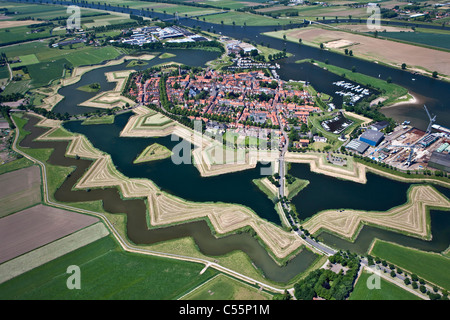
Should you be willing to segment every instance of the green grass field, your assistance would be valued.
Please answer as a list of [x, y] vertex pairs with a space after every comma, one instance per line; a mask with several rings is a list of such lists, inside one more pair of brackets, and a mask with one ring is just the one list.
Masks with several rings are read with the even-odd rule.
[[353, 291], [350, 295], [349, 300], [421, 300], [420, 298], [413, 294], [388, 281], [381, 278], [380, 289], [368, 289], [366, 283], [371, 274], [365, 271], [361, 275], [354, 287]]
[[29, 55], [25, 55], [19, 56], [21, 62], [12, 64], [10, 65], [12, 69], [13, 68], [28, 65], [39, 63], [39, 61], [36, 56], [35, 54], [27, 54]]
[[33, 33], [30, 32], [31, 29], [26, 26], [20, 26], [16, 27], [0, 29], [0, 44], [5, 44], [17, 41], [26, 41], [50, 37], [50, 28], [45, 29], [41, 32]]
[[26, 92], [29, 88], [28, 83], [34, 88], [47, 85], [52, 81], [59, 78], [63, 75], [64, 67], [88, 65], [98, 64], [104, 61], [117, 58], [121, 53], [113, 47], [104, 47], [98, 48], [86, 46], [82, 46], [76, 49], [51, 49], [44, 43], [29, 43], [27, 44], [17, 45], [5, 48], [4, 52], [6, 53], [8, 57], [13, 57], [18, 55], [23, 59], [19, 65], [27, 65], [29, 73], [31, 77], [31, 82], [27, 82], [23, 80], [8, 85], [7, 89], [9, 93], [16, 92]]
[[[0, 299], [18, 299], [22, 300], [37, 299], [52, 300], [56, 299], [71, 300], [82, 299], [111, 300], [120, 299], [165, 300], [176, 299], [218, 273], [210, 268], [200, 275], [203, 265], [199, 264], [156, 257], [126, 252], [119, 247], [111, 235], [94, 242], [6, 282], [0, 285]], [[65, 284], [70, 275], [66, 273], [67, 266], [74, 265], [80, 267], [81, 279], [81, 290], [69, 290]]]
[[270, 26], [285, 25], [290, 23], [290, 21], [286, 19], [276, 19], [269, 17], [247, 13], [239, 12], [228, 12], [228, 13], [206, 16], [204, 17], [206, 22], [217, 24], [221, 24], [222, 20], [225, 25], [233, 25], [233, 21], [236, 26], [244, 26], [244, 22], [248, 26]]
[[31, 87], [31, 80], [24, 80], [20, 81], [13, 81], [8, 84], [5, 89], [1, 94], [2, 95], [6, 95], [14, 93], [18, 93], [25, 94]]
[[121, 53], [115, 48], [111, 46], [106, 47], [97, 48], [93, 47], [85, 47], [81, 50], [77, 49], [65, 56], [66, 59], [75, 67], [79, 66], [88, 65], [98, 64], [106, 60], [111, 60], [117, 58]]
[[182, 300], [267, 300], [272, 298], [272, 295], [265, 292], [259, 292], [258, 289], [222, 274], [220, 274], [200, 286], [182, 298]]
[[10, 74], [7, 66], [1, 66], [0, 69], [0, 79], [10, 78]]
[[48, 45], [49, 40], [44, 40], [41, 42], [35, 42], [19, 44], [2, 48], [2, 52], [6, 54], [8, 58], [19, 56], [35, 55], [39, 62], [51, 62], [65, 57], [75, 67], [88, 64], [95, 64], [100, 63], [106, 60], [113, 59], [122, 54], [117, 49], [111, 46], [103, 47], [82, 46], [76, 49], [69, 49], [67, 46], [61, 49], [53, 48], [49, 48]]
[[35, 87], [38, 87], [47, 85], [53, 80], [60, 78], [63, 74], [65, 66], [70, 66], [70, 64], [65, 58], [57, 60], [50, 62], [43, 62], [35, 64], [28, 66], [28, 69], [32, 80], [31, 84]]
[[448, 271], [450, 268], [450, 259], [442, 255], [434, 253], [430, 253], [405, 247], [395, 244], [377, 240], [374, 245], [370, 253], [373, 256], [377, 256], [403, 269], [416, 274], [420, 277], [444, 288], [450, 291], [450, 275]]

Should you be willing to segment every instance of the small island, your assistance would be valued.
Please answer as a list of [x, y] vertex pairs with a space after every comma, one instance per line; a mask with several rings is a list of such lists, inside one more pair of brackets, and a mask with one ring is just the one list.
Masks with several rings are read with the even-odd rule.
[[101, 88], [100, 84], [98, 83], [93, 83], [91, 84], [82, 86], [77, 88], [77, 90], [83, 91], [86, 92], [90, 92], [94, 93], [99, 91]]
[[151, 161], [164, 159], [169, 157], [173, 154], [172, 153], [168, 148], [157, 143], [155, 143], [145, 148], [143, 152], [133, 161], [134, 164]]
[[145, 62], [141, 60], [133, 60], [129, 62], [126, 67], [129, 68], [135, 67], [136, 66], [140, 66], [147, 65], [147, 62]]
[[166, 53], [161, 54], [159, 57], [159, 59], [168, 59], [176, 56], [175, 54], [169, 53], [166, 52]]
[[92, 116], [85, 119], [82, 123], [82, 125], [91, 125], [106, 124], [110, 124], [114, 123], [115, 116], [113, 115], [101, 115], [103, 116], [97, 115], [96, 116]]

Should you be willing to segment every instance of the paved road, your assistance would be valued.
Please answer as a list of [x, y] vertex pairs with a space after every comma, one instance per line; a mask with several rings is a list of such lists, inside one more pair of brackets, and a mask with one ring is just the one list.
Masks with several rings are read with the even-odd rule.
[[[312, 247], [329, 256], [331, 256], [337, 253], [337, 251], [316, 241], [312, 239], [308, 236], [306, 236], [302, 230], [298, 229], [296, 232], [301, 237], [303, 234], [305, 242], [311, 247]], [[291, 220], [292, 225], [297, 226], [298, 228], [301, 226], [297, 223], [296, 223], [291, 215], [289, 215], [289, 219]]]
[[305, 236], [304, 240], [312, 247], [328, 255], [329, 256], [331, 256], [337, 253], [337, 251], [326, 246], [312, 239], [304, 234], [303, 231], [299, 230], [297, 232], [300, 236], [304, 235]]
[[280, 175], [279, 181], [280, 185], [279, 190], [279, 194], [280, 198], [283, 198], [285, 194], [284, 190], [285, 182], [285, 175], [284, 160], [284, 156], [287, 151], [289, 140], [288, 136], [284, 130], [284, 127], [281, 122], [278, 113], [278, 109], [277, 112], [277, 118], [280, 125], [280, 130], [285, 139], [285, 143], [281, 150], [280, 149], [279, 168], [279, 177]]

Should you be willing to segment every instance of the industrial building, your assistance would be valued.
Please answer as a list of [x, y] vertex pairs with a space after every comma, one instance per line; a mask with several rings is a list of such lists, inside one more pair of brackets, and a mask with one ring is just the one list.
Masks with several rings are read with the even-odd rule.
[[368, 144], [372, 146], [377, 146], [384, 138], [384, 134], [378, 131], [369, 129], [370, 130], [366, 130], [360, 137], [359, 140]]
[[434, 151], [432, 154], [430, 159], [428, 163], [428, 166], [435, 169], [444, 171], [449, 172], [450, 172], [450, 154], [446, 153], [438, 152]]
[[429, 146], [433, 143], [438, 139], [438, 136], [434, 135], [435, 134], [431, 134], [423, 138], [420, 142], [421, 145], [425, 148]]
[[371, 129], [376, 131], [380, 131], [386, 128], [389, 124], [389, 122], [387, 121], [381, 121], [379, 122], [378, 122], [374, 124], [370, 127]]
[[358, 152], [359, 154], [363, 154], [369, 147], [369, 144], [366, 143], [362, 141], [354, 139], [355, 140], [350, 141], [345, 147], [347, 149]]

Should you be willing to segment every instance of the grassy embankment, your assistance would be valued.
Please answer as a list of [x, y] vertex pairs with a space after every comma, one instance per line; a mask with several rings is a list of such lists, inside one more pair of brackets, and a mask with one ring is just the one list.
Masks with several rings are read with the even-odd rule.
[[86, 119], [82, 122], [82, 125], [89, 125], [106, 124], [110, 124], [114, 123], [115, 116], [113, 115], [105, 115], [103, 116], [93, 116]]
[[310, 182], [307, 180], [300, 179], [295, 177], [294, 181], [291, 183], [286, 183], [287, 193], [287, 198], [290, 200], [294, 197], [302, 190], [308, 186]]

